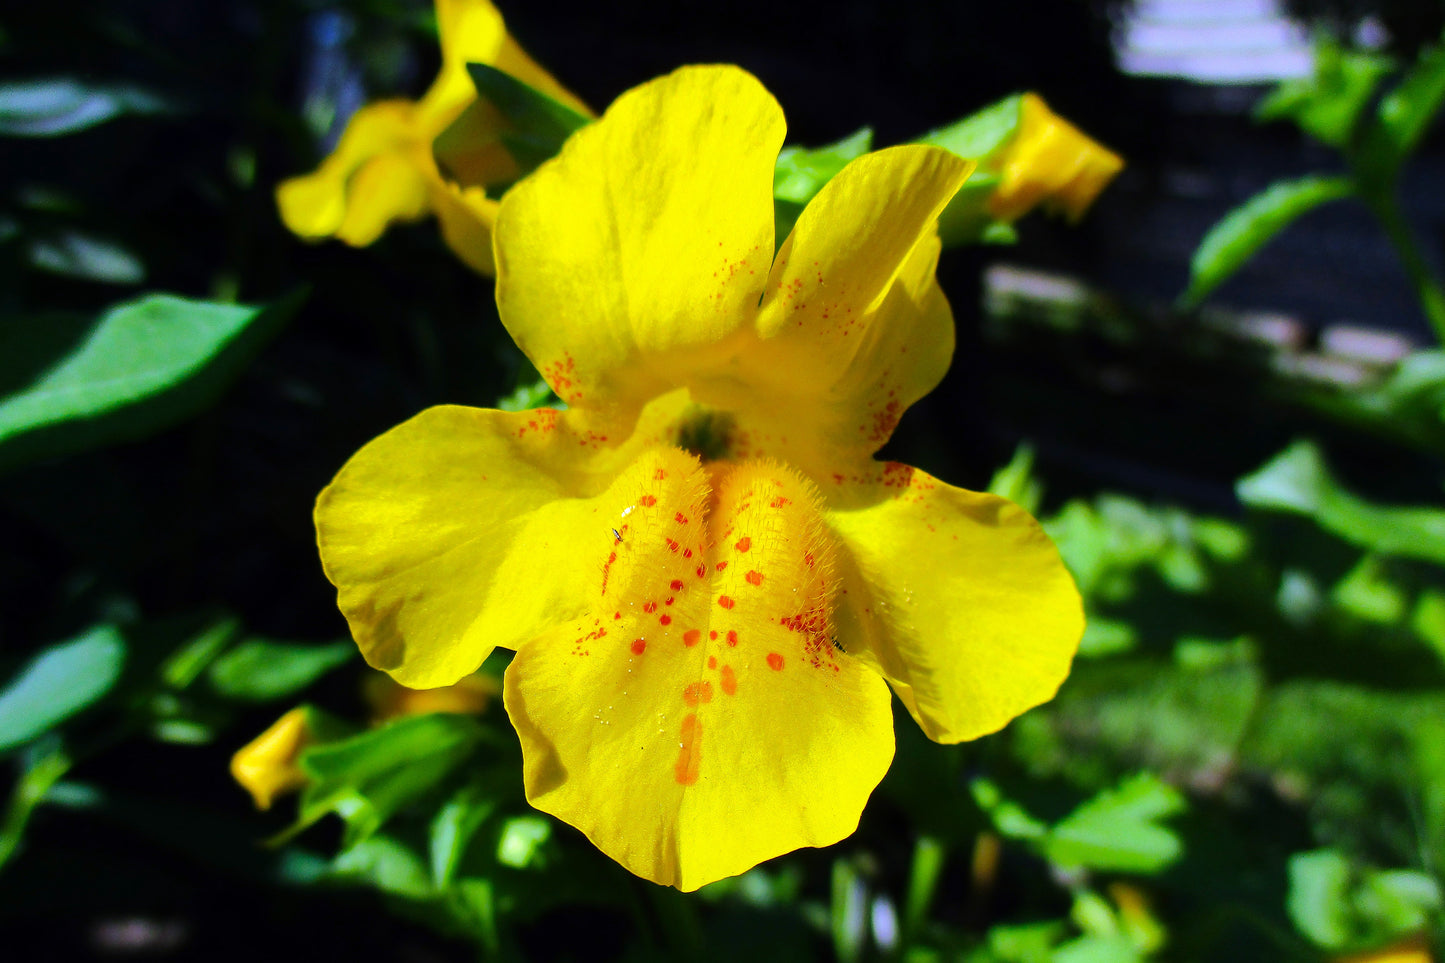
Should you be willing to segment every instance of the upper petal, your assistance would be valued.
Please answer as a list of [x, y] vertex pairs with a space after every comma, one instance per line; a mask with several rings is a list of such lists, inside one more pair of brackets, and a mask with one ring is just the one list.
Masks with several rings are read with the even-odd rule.
[[497, 298], [502, 320], [514, 338], [569, 406], [636, 406], [665, 389], [685, 382], [687, 372], [717, 353], [720, 345], [752, 322], [772, 254], [772, 176], [784, 132], [783, 112], [753, 76], [733, 67], [687, 67], [621, 95], [599, 121], [577, 132], [558, 155], [504, 197], [496, 226]]
[[414, 689], [448, 685], [475, 670], [495, 646], [513, 647], [584, 610], [588, 586], [598, 574], [591, 556], [579, 550], [583, 532], [610, 541], [610, 528], [592, 500], [609, 482], [612, 458], [631, 456], [606, 447], [606, 438], [578, 426], [577, 416], [545, 409], [515, 413], [447, 406], [428, 409], [370, 442], [354, 455], [317, 499], [315, 519], [323, 569], [338, 591], [338, 603], [366, 660]]
[[1081, 598], [1052, 541], [1027, 512], [1003, 498], [954, 488], [906, 465], [888, 462], [855, 479], [825, 514], [841, 545], [842, 596], [838, 614], [839, 637], [848, 651], [879, 668], [929, 737], [939, 742], [958, 742], [995, 731], [1022, 712], [1051, 698], [1067, 674], [1084, 626]]

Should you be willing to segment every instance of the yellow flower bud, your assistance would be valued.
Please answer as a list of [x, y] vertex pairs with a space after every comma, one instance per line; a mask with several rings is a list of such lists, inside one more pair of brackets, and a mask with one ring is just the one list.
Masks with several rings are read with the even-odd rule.
[[1000, 181], [988, 204], [989, 213], [999, 221], [1012, 222], [1037, 206], [1064, 214], [1072, 221], [1078, 221], [1104, 187], [1124, 168], [1122, 158], [1093, 140], [1051, 110], [1038, 94], [1028, 93], [1023, 96], [1019, 129], [1002, 152], [985, 162], [985, 167], [999, 173]]
[[231, 760], [231, 772], [234, 779], [251, 794], [258, 809], [268, 810], [275, 798], [305, 786], [308, 777], [297, 765], [301, 752], [315, 741], [315, 733], [310, 720], [310, 709], [300, 705], [286, 713], [264, 732], [237, 752]]

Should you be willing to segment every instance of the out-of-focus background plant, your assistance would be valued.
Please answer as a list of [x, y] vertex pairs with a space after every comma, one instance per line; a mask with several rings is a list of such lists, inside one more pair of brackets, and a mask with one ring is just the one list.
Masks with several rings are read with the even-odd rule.
[[[827, 851], [802, 851], [688, 897], [635, 880], [522, 799], [518, 748], [495, 694], [501, 659], [452, 690], [413, 694], [362, 666], [314, 557], [310, 501], [349, 454], [380, 430], [435, 402], [532, 407], [550, 399], [497, 321], [489, 281], [458, 262], [432, 223], [394, 227], [367, 248], [302, 243], [283, 228], [272, 192], [281, 180], [314, 169], [362, 102], [420, 95], [440, 65], [432, 9], [403, 0], [247, 0], [221, 5], [63, 0], [0, 14], [0, 753], [6, 797], [0, 840], [0, 932], [16, 958], [201, 959], [343, 955], [386, 960], [688, 958], [1033, 961], [1443, 959], [1445, 857], [1445, 332], [1441, 8], [1434, 0], [1053, 2], [1028, 6], [849, 4], [827, 13], [754, 2], [687, 12], [675, 4], [519, 4], [502, 10], [531, 55], [594, 109], [635, 84], [687, 62], [740, 62], [778, 94], [791, 124], [777, 179], [779, 234], [828, 176], [869, 147], [924, 138], [986, 162], [945, 223], [944, 283], [960, 326], [956, 366], [941, 389], [909, 413], [887, 453], [958, 482], [1007, 494], [1044, 518], [1083, 590], [1091, 621], [1074, 673], [1058, 697], [994, 737], [945, 750], [900, 724], [898, 758], [853, 837]], [[1002, 157], [1023, 123], [1027, 89], [1129, 162], [1079, 224], [988, 205], [1010, 176]]]

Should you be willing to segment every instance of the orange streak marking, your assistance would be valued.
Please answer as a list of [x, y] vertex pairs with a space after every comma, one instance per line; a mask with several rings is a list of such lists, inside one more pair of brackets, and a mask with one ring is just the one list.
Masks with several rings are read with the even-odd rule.
[[698, 781], [700, 766], [701, 725], [695, 713], [690, 713], [682, 721], [680, 736], [680, 747], [674, 773], [676, 783], [685, 786], [693, 785]]

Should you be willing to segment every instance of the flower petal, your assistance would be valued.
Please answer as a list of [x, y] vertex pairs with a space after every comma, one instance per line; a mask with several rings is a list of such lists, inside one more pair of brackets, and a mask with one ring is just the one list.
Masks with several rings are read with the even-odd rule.
[[936, 218], [970, 172], [973, 165], [937, 148], [908, 146], [868, 154], [847, 165], [806, 208], [775, 262], [757, 324], [764, 342], [749, 360], [756, 377], [770, 388], [759, 401], [760, 414], [789, 420], [790, 449], [782, 453], [821, 481], [825, 465], [869, 456], [886, 442], [904, 409], [936, 385], [947, 369], [953, 346], [952, 315], [934, 277], [938, 253]]
[[[407, 101], [393, 100], [366, 105], [353, 114], [334, 151], [314, 173], [285, 180], [277, 187], [277, 201], [283, 221], [292, 232], [303, 238], [318, 239], [334, 236], [341, 230], [356, 200], [352, 195], [352, 179], [357, 172], [376, 157], [406, 150], [416, 137], [415, 105]], [[414, 199], [409, 189], [399, 203], [389, 203], [382, 183], [382, 195], [369, 197], [365, 202], [379, 208], [356, 216], [363, 221], [386, 223], [399, 217], [416, 216]]]
[[297, 706], [282, 716], [264, 732], [234, 754], [230, 766], [232, 777], [251, 794], [256, 807], [261, 810], [268, 810], [276, 798], [306, 785], [307, 776], [299, 767], [298, 760], [302, 751], [316, 740], [310, 717], [311, 709], [306, 706]]
[[621, 95], [600, 120], [571, 136], [561, 154], [511, 190], [503, 200], [497, 223], [498, 305], [510, 333], [568, 405], [636, 405], [684, 380], [678, 375], [697, 359], [723, 351], [722, 342], [751, 322], [772, 255], [772, 183], [774, 163], [785, 132], [781, 108], [754, 77], [733, 67], [687, 67]]
[[495, 274], [492, 247], [492, 231], [499, 205], [497, 201], [486, 197], [482, 189], [474, 187], [465, 188], [438, 180], [431, 185], [431, 203], [437, 214], [443, 239], [450, 249], [465, 263], [480, 274], [491, 276]]
[[1005, 222], [1014, 221], [1039, 204], [1063, 210], [1072, 221], [1079, 220], [1096, 197], [1123, 168], [1123, 159], [1091, 139], [1067, 121], [1052, 112], [1038, 94], [1028, 93], [1023, 96], [1019, 129], [999, 159], [989, 164], [998, 168], [1000, 181], [988, 203], [989, 213]]
[[579, 828], [604, 852], [643, 878], [690, 891], [798, 847], [829, 845], [854, 831], [864, 804], [893, 757], [889, 692], [877, 675], [831, 645], [832, 543], [816, 512], [819, 497], [801, 477], [773, 463], [717, 467], [718, 494], [710, 500], [708, 471], [677, 449], [654, 449], [620, 477], [609, 493], [609, 513], [626, 518], [629, 528], [602, 561], [610, 579], [591, 613], [521, 648], [505, 675], [506, 706], [522, 741], [528, 801]]
[[428, 409], [369, 443], [353, 456], [318, 498], [315, 519], [324, 571], [338, 590], [338, 603], [367, 662], [414, 689], [449, 685], [475, 670], [495, 646], [515, 647], [552, 626], [582, 614], [597, 567], [579, 548], [580, 532], [590, 532], [604, 544], [611, 540], [610, 528], [592, 500], [615, 474], [610, 459], [630, 456], [605, 447], [606, 438], [578, 428], [578, 418], [547, 409], [515, 413], [445, 406]]
[[929, 737], [940, 742], [958, 742], [996, 731], [1020, 713], [1051, 698], [1067, 674], [1084, 626], [1081, 599], [1052, 542], [1028, 513], [1004, 498], [951, 487], [909, 466], [889, 462], [846, 488], [825, 516], [841, 543], [840, 570], [845, 591], [838, 612], [839, 637], [849, 652], [880, 670]]

